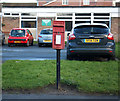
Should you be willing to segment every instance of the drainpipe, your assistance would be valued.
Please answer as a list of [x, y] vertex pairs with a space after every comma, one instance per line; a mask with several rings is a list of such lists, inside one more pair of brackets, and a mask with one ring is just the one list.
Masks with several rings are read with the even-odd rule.
[[76, 26], [75, 25], [75, 13], [73, 13], [73, 18], [72, 16], [73, 23], [72, 27]]
[[112, 21], [111, 17], [111, 13], [110, 12], [109, 21], [109, 26], [111, 32], [111, 21]]
[[91, 24], [95, 23], [94, 22], [94, 13], [92, 11], [91, 16]]

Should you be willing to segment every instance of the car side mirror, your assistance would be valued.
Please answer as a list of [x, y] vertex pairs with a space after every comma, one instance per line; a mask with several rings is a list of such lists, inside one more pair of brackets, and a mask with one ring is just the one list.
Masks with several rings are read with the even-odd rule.
[[67, 33], [67, 35], [68, 37], [70, 33]]
[[26, 36], [28, 37], [29, 35], [27, 32]]
[[9, 38], [11, 36], [10, 32], [9, 34]]

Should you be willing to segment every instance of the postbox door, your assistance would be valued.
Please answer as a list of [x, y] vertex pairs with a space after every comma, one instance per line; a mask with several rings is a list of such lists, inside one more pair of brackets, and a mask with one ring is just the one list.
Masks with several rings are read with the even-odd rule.
[[65, 37], [64, 39], [65, 35], [64, 37], [65, 33], [65, 25], [64, 21], [54, 21], [53, 24], [53, 44], [52, 45], [53, 49], [64, 49], [65, 45], [65, 40], [64, 42]]

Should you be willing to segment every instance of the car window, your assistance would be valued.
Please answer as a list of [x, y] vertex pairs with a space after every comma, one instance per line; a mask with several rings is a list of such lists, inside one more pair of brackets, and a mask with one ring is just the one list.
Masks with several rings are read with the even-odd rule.
[[54, 31], [49, 29], [47, 30], [42, 30], [40, 34], [52, 34], [53, 32]]
[[79, 26], [74, 28], [74, 33], [85, 34], [104, 34], [109, 33], [109, 29], [107, 27], [103, 26], [99, 26], [95, 25], [93, 26], [89, 25], [91, 26], [87, 25], [83, 25], [85, 26]]
[[21, 37], [25, 36], [25, 30], [12, 30], [11, 32], [11, 36], [14, 36]]

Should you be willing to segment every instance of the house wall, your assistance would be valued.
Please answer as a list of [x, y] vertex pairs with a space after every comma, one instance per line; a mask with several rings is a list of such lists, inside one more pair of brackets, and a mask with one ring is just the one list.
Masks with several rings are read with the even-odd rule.
[[113, 17], [111, 21], [111, 31], [114, 35], [114, 38], [116, 42], [120, 41], [120, 23], [117, 22], [120, 22], [120, 16], [119, 18], [117, 17]]
[[2, 10], [2, 4], [0, 2], [0, 13]]
[[[38, 22], [37, 31], [38, 29], [37, 33], [39, 34], [40, 33], [42, 29], [48, 28], [52, 28], [53, 24], [53, 21], [56, 19], [52, 17], [41, 17], [43, 18], [39, 17], [38, 20]], [[51, 26], [42, 26], [42, 19], [51, 19]]]
[[[95, 7], [95, 9], [86, 7], [84, 8], [83, 6], [81, 9], [75, 8], [77, 7], [73, 8], [66, 8], [68, 7], [61, 8], [57, 8], [57, 9], [53, 7], [54, 8], [49, 7], [51, 8], [47, 7], [49, 8], [43, 7], [42, 8], [32, 9], [34, 8], [25, 9], [24, 8], [24, 12], [30, 11], [35, 12], [40, 12], [40, 15], [39, 13], [37, 15], [36, 13], [37, 19], [36, 18], [37, 22], [37, 32], [33, 31], [35, 32], [31, 31], [37, 36], [39, 34], [42, 29], [47, 28], [51, 28], [52, 26], [53, 25], [52, 23], [51, 26], [42, 26], [42, 19], [51, 19], [51, 23], [53, 22], [53, 20], [57, 19], [58, 16], [56, 15], [59, 14], [59, 10], [61, 14], [63, 12], [65, 12], [65, 13], [69, 11], [73, 12], [75, 11], [77, 14], [77, 12], [80, 13], [84, 13], [82, 12], [88, 13], [92, 12], [99, 13], [103, 12], [104, 13], [110, 13], [111, 17], [112, 17], [111, 20], [111, 30], [114, 35], [115, 39], [115, 41], [118, 41], [118, 32], [120, 35], [119, 29], [120, 31], [120, 26], [118, 22], [120, 22], [120, 18], [118, 18], [119, 14], [118, 16], [118, 8], [116, 8], [108, 7], [107, 9], [105, 8], [100, 7], [99, 9], [99, 7]], [[18, 17], [14, 17], [11, 15], [3, 15], [3, 24], [5, 24], [5, 27], [4, 25], [2, 30], [3, 32], [8, 34], [13, 27], [19, 27], [20, 25], [20, 14]], [[10, 8], [3, 8], [3, 10], [2, 10], [4, 13], [9, 12], [11, 13], [13, 9], [13, 7], [10, 11]], [[14, 11], [17, 12], [17, 11], [22, 12], [21, 10], [23, 10], [23, 9], [19, 8], [21, 9], [16, 8], [18, 9], [15, 8]], [[69, 19], [65, 20], [67, 19], [59, 19], [57, 20], [62, 20], [66, 21]], [[69, 21], [75, 21], [76, 19], [72, 19]], [[30, 20], [28, 19], [24, 19], [28, 21]], [[106, 20], [104, 21], [109, 21], [110, 19]], [[112, 13], [109, 12], [114, 12]], [[56, 13], [54, 14], [51, 13]], [[77, 21], [79, 20], [78, 18]], [[119, 40], [120, 42], [120, 37]], [[74, 13], [72, 13], [74, 14], [76, 14]], [[47, 13], [47, 17], [46, 15]], [[50, 17], [49, 15], [50, 13]], [[74, 18], [74, 16], [72, 17]]]
[[3, 3], [3, 6], [13, 6], [11, 7], [16, 6], [37, 6], [37, 3]]
[[[6, 36], [6, 40], [8, 36], [10, 31], [11, 31], [12, 28], [19, 28], [19, 22], [20, 24], [19, 20], [19, 17], [3, 17], [3, 24], [5, 24], [5, 26], [3, 26], [2, 30], [5, 34]], [[43, 18], [39, 17], [37, 23], [38, 23], [37, 30], [37, 34], [39, 34], [42, 29], [48, 28], [52, 28], [53, 24], [53, 20], [54, 22], [55, 18], [49, 17], [41, 17]], [[114, 35], [114, 38], [116, 42], [120, 41], [120, 24], [117, 22], [120, 22], [120, 17], [118, 18], [119, 17], [114, 17], [112, 18], [111, 19], [111, 31]], [[51, 19], [51, 26], [42, 26], [42, 19]]]
[[[113, 2], [112, 4], [112, 0], [106, 0], [108, 1], [102, 0], [97, 0], [97, 2], [94, 1], [96, 0], [90, 0], [90, 5], [83, 5], [83, 0], [79, 1], [81, 0], [67, 0], [69, 1], [68, 4], [69, 5], [62, 5], [62, 0], [58, 0], [54, 2], [44, 6], [112, 6]], [[48, 2], [45, 1], [39, 1], [39, 6], [42, 6]]]
[[[0, 15], [0, 32], [1, 30], [1, 13]], [[0, 3], [0, 14], [2, 10], [2, 5]]]
[[2, 20], [3, 22], [2, 23], [6, 25], [2, 27], [2, 32], [5, 33], [5, 39], [6, 39], [5, 43], [7, 43], [7, 40], [10, 32], [12, 28], [19, 28], [19, 22], [20, 24], [19, 19], [19, 17], [3, 17]]
[[96, 0], [90, 0], [90, 5], [83, 5], [83, 0], [82, 1], [81, 6], [112, 6], [113, 2], [112, 4], [112, 0], [106, 0], [108, 1], [102, 0], [97, 0], [97, 2], [94, 1]]

